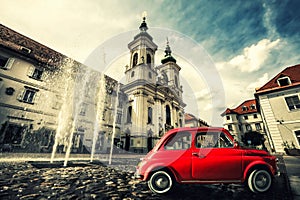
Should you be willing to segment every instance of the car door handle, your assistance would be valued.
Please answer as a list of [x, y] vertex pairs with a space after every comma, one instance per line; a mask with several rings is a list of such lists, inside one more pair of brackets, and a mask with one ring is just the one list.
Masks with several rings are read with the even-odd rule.
[[206, 156], [202, 154], [194, 153], [191, 154], [194, 156], [196, 156], [200, 158], [205, 158]]

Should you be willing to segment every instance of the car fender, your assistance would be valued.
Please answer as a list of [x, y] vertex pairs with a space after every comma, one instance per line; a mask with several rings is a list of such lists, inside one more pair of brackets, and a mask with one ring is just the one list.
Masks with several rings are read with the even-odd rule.
[[252, 162], [245, 168], [243, 176], [244, 180], [246, 180], [248, 175], [249, 175], [249, 172], [253, 169], [260, 166], [263, 166], [267, 168], [271, 174], [272, 176], [272, 166], [266, 162], [262, 160], [257, 160], [259, 161], [254, 161]]
[[178, 173], [174, 169], [164, 165], [163, 163], [156, 163], [148, 167], [146, 171], [145, 172], [143, 180], [145, 181], [150, 179], [149, 174], [150, 176], [152, 172], [157, 171], [160, 169], [166, 169], [170, 171], [177, 182], [181, 181], [180, 180]]

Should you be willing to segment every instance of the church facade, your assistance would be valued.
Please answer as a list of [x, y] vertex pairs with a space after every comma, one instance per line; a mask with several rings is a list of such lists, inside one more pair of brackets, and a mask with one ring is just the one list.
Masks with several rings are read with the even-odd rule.
[[155, 55], [158, 46], [154, 43], [152, 36], [147, 32], [148, 28], [144, 17], [139, 29], [140, 31], [128, 45], [130, 53], [130, 61], [125, 70], [126, 82], [122, 85], [121, 90], [126, 97], [123, 108], [122, 138], [123, 148], [130, 151], [137, 152], [145, 152], [149, 151], [163, 134], [170, 129], [184, 126], [184, 110], [185, 104], [182, 98], [183, 91], [180, 82], [179, 75], [181, 68], [176, 62], [176, 59], [171, 55], [172, 51], [167, 41], [165, 55], [160, 65], [155, 66]]

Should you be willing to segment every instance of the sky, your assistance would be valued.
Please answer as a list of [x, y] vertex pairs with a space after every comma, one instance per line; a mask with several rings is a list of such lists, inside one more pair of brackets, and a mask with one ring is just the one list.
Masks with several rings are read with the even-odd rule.
[[86, 65], [104, 72], [116, 79], [121, 81], [126, 64], [129, 64], [127, 45], [139, 31], [138, 28], [142, 19], [142, 13], [146, 12], [147, 24], [154, 41], [159, 47], [156, 57], [157, 66], [162, 58], [167, 36], [173, 54], [181, 68], [181, 83], [184, 89], [184, 101], [188, 104], [185, 110], [206, 121], [213, 126], [222, 124], [221, 114], [227, 107], [234, 108], [246, 100], [254, 98], [255, 89], [262, 86], [286, 67], [295, 65], [300, 63], [300, 23], [299, 0], [189, 0], [47, 0], [0, 0], [0, 23]]

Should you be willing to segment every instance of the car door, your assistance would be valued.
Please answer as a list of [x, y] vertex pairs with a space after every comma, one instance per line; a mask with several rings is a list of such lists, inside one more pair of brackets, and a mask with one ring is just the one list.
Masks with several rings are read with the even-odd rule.
[[217, 131], [211, 131], [210, 130], [203, 132], [198, 132], [195, 137], [195, 147], [192, 152], [192, 178], [197, 180], [208, 181], [237, 180], [242, 177], [242, 164], [241, 160], [242, 158], [242, 154], [240, 150], [234, 147], [233, 143], [223, 132]]
[[176, 171], [182, 181], [183, 180], [190, 179], [191, 177], [191, 150], [192, 136], [191, 132], [187, 131], [179, 131], [167, 140], [161, 148], [159, 153], [160, 157], [160, 161], [173, 170]]

